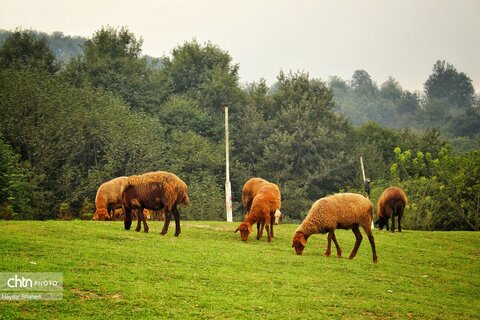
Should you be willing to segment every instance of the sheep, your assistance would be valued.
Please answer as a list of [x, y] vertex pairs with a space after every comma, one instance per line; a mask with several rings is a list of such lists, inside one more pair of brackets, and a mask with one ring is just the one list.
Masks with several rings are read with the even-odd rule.
[[93, 220], [107, 220], [105, 219], [114, 220], [115, 218], [115, 210], [117, 207], [121, 207], [122, 203], [121, 196], [121, 189], [128, 177], [123, 176], [111, 180], [104, 183], [99, 186], [96, 196], [95, 201], [96, 210], [93, 217]]
[[274, 236], [273, 232], [274, 216], [275, 211], [281, 207], [281, 199], [280, 190], [277, 185], [267, 182], [257, 191], [251, 205], [250, 213], [245, 218], [235, 231], [236, 232], [240, 231], [241, 237], [243, 241], [247, 241], [249, 235], [252, 231], [252, 225], [257, 222], [257, 241], [263, 236], [263, 228], [267, 229], [267, 239], [269, 243]]
[[373, 258], [373, 262], [377, 263], [377, 258], [374, 238], [371, 229], [371, 224], [373, 217], [373, 207], [370, 201], [365, 197], [361, 195], [352, 193], [339, 193], [317, 200], [312, 206], [308, 214], [301, 225], [297, 228], [292, 240], [292, 246], [298, 255], [302, 254], [307, 242], [308, 237], [313, 234], [323, 234], [328, 233], [328, 245], [325, 255], [330, 257], [331, 251], [331, 241], [334, 241], [337, 251], [337, 256], [341, 258], [341, 250], [339, 246], [334, 233], [335, 229], [351, 229], [355, 235], [356, 239], [355, 245], [348, 259], [353, 259], [355, 256], [363, 238], [359, 230], [360, 225], [365, 230], [371, 245]]
[[268, 183], [270, 183], [266, 180], [261, 178], [250, 178], [244, 185], [242, 189], [242, 203], [246, 209], [246, 214], [248, 214], [250, 210], [252, 203], [253, 199], [260, 188], [264, 185]]
[[157, 171], [148, 173], [141, 175], [129, 177], [122, 189], [122, 204], [125, 214], [124, 226], [126, 230], [130, 229], [132, 221], [132, 210], [137, 210], [138, 219], [136, 230], [137, 232], [141, 230], [141, 222], [143, 222], [144, 232], [148, 232], [149, 229], [142, 209], [158, 210], [165, 209], [165, 222], [160, 235], [165, 235], [168, 230], [172, 212], [175, 219], [175, 236], [179, 236], [181, 232], [180, 225], [180, 219], [177, 205], [182, 204], [185, 206], [189, 204], [188, 189], [187, 185], [178, 177], [175, 174], [163, 171]]
[[398, 231], [401, 232], [401, 219], [404, 213], [404, 209], [407, 203], [407, 198], [405, 193], [402, 189], [395, 187], [389, 187], [382, 193], [378, 201], [377, 206], [377, 214], [378, 218], [375, 222], [375, 226], [378, 224], [381, 231], [386, 224], [386, 230], [389, 230], [388, 218], [392, 218], [392, 225], [391, 232], [394, 232], [395, 228], [395, 217], [398, 217]]

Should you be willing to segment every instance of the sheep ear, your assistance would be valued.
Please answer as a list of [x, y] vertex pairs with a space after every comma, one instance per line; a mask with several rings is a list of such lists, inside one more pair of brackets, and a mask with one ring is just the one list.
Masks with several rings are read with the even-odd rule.
[[306, 246], [307, 242], [305, 238], [302, 236], [300, 239], [301, 244], [304, 246]]
[[239, 228], [238, 228], [233, 232], [235, 233], [239, 231]]

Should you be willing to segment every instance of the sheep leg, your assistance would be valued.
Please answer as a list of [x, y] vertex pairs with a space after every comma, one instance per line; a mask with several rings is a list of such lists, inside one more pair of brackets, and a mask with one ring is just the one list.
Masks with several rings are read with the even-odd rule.
[[392, 213], [392, 225], [391, 232], [395, 232], [395, 217]]
[[387, 231], [389, 231], [389, 219], [390, 218], [386, 217], [385, 216], [386, 226]]
[[171, 217], [172, 213], [166, 211], [165, 214], [165, 220], [163, 228], [160, 234], [163, 235], [165, 235], [167, 233], [168, 229], [171, 219]]
[[147, 233], [148, 233], [149, 229], [148, 225], [147, 225], [145, 216], [143, 212], [143, 208], [139, 208], [138, 211], [137, 215], [138, 217], [137, 227], [136, 231], [140, 231], [141, 229], [141, 225], [140, 225], [143, 221], [144, 232]]
[[371, 245], [373, 260], [374, 263], [378, 262], [377, 261], [376, 248], [374, 238], [372, 233], [370, 227], [366, 227], [368, 228], [364, 228], [365, 231], [368, 237], [369, 241]]
[[124, 211], [125, 213], [124, 222], [124, 226], [125, 230], [130, 230], [130, 229], [132, 222], [132, 215], [131, 208], [125, 207]]
[[[259, 240], [260, 238], [260, 222], [257, 222], [257, 235], [256, 239]], [[263, 225], [262, 227], [262, 233], [263, 231]]]
[[363, 236], [361, 234], [357, 226], [351, 229], [355, 235], [356, 239], [356, 242], [354, 247], [349, 257], [349, 259], [353, 259], [356, 255], [359, 247], [362, 241]]
[[401, 232], [402, 231], [401, 228], [401, 217], [399, 214], [398, 219], [398, 231]]
[[337, 252], [337, 257], [341, 257], [342, 253], [342, 252], [337, 241], [336, 237], [334, 232], [332, 231], [333, 236], [332, 237], [333, 240], [336, 246]]
[[257, 235], [257, 240], [258, 240], [262, 237], [263, 233], [263, 230], [265, 226], [265, 222], [263, 221], [262, 220], [260, 228]]
[[266, 223], [265, 228], [267, 231], [267, 241], [270, 242], [271, 242], [271, 237], [272, 239], [270, 227], [273, 225], [271, 224], [269, 219], [267, 219]]
[[331, 244], [332, 236], [333, 232], [331, 231], [329, 231], [327, 239], [327, 249], [324, 255], [326, 256], [330, 256], [331, 254]]
[[271, 238], [274, 238], [273, 228], [275, 221], [275, 217], [274, 215], [275, 214], [271, 215], [270, 222], [270, 230]]
[[330, 230], [328, 236], [328, 242], [327, 251], [325, 252], [325, 256], [330, 256], [331, 254], [331, 241], [333, 240], [337, 250], [337, 256], [340, 257], [342, 253], [338, 243], [335, 235], [334, 230]]
[[136, 212], [137, 214], [137, 226], [135, 230], [135, 231], [139, 232], [141, 229], [141, 223], [142, 223], [144, 219], [143, 208], [138, 208]]
[[176, 206], [174, 206], [173, 209], [173, 213], [175, 220], [175, 232], [174, 236], [177, 237], [179, 236], [181, 232], [180, 225], [180, 219], [178, 210]]

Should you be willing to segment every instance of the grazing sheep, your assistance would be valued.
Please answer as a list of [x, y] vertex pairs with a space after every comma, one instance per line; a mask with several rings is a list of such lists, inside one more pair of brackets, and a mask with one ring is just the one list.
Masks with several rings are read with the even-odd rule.
[[126, 181], [127, 177], [122, 176], [111, 180], [104, 183], [99, 186], [96, 196], [95, 201], [96, 210], [93, 217], [93, 220], [115, 220], [115, 208], [121, 207], [122, 203], [121, 194], [121, 189], [123, 185]]
[[145, 209], [156, 210], [165, 210], [165, 222], [160, 235], [167, 234], [172, 212], [175, 219], [175, 237], [181, 233], [180, 226], [180, 219], [177, 205], [182, 204], [185, 206], [189, 204], [188, 189], [187, 185], [177, 176], [168, 172], [159, 171], [157, 172], [152, 172], [141, 175], [129, 177], [122, 189], [122, 203], [125, 213], [124, 225], [126, 230], [130, 229], [132, 221], [132, 210], [137, 210], [138, 219], [136, 231], [140, 231], [142, 222], [143, 222], [144, 232], [148, 232], [148, 227], [143, 210]]
[[246, 214], [248, 214], [250, 210], [252, 203], [253, 199], [261, 187], [266, 184], [269, 183], [267, 180], [260, 178], [250, 178], [244, 185], [242, 189], [242, 203], [246, 209]]
[[267, 182], [258, 190], [252, 202], [250, 211], [243, 221], [235, 231], [235, 232], [240, 231], [241, 237], [243, 241], [247, 241], [249, 235], [252, 231], [252, 225], [257, 222], [257, 241], [263, 236], [263, 228], [267, 229], [267, 239], [269, 243], [274, 236], [273, 232], [274, 216], [275, 211], [281, 207], [281, 198], [280, 191], [277, 185]]
[[307, 242], [308, 237], [313, 234], [323, 234], [328, 233], [328, 245], [325, 255], [329, 256], [331, 252], [331, 241], [334, 241], [337, 251], [337, 255], [341, 257], [341, 250], [339, 246], [334, 233], [335, 229], [351, 229], [355, 235], [356, 239], [355, 245], [349, 257], [351, 259], [355, 257], [358, 249], [363, 238], [359, 230], [360, 225], [364, 229], [370, 242], [373, 256], [373, 262], [377, 262], [377, 258], [374, 238], [371, 231], [371, 224], [373, 217], [373, 208], [371, 202], [365, 197], [361, 195], [352, 193], [340, 193], [334, 195], [322, 198], [316, 201], [312, 206], [307, 216], [301, 225], [297, 229], [292, 240], [292, 246], [298, 255], [302, 254]]
[[377, 206], [377, 214], [378, 218], [374, 225], [378, 224], [381, 231], [386, 224], [386, 230], [389, 230], [388, 218], [392, 218], [392, 226], [391, 231], [394, 232], [395, 228], [395, 217], [398, 217], [398, 231], [401, 232], [401, 219], [404, 213], [404, 209], [407, 203], [407, 198], [405, 193], [402, 189], [395, 187], [389, 187], [382, 193], [378, 201]]

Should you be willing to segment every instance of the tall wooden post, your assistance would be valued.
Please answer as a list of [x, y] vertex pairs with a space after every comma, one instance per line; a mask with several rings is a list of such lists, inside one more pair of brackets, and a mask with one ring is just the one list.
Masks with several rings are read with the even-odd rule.
[[[365, 185], [366, 179], [364, 167], [363, 161], [363, 157], [361, 156], [360, 155], [360, 160], [362, 175], [363, 179], [362, 188], [365, 191]], [[374, 229], [374, 223], [372, 218], [371, 228]], [[369, 195], [365, 192], [368, 199], [369, 199]]]
[[225, 193], [227, 222], [233, 222], [232, 211], [232, 202], [231, 185], [230, 181], [229, 162], [229, 140], [228, 117], [228, 105], [225, 105], [225, 139], [226, 147], [225, 145], [226, 155], [226, 170]]
[[363, 162], [363, 158], [364, 157], [360, 156], [361, 172], [362, 170], [363, 183], [365, 183], [366, 179], [364, 167]]

